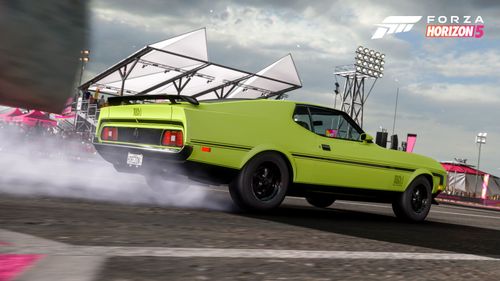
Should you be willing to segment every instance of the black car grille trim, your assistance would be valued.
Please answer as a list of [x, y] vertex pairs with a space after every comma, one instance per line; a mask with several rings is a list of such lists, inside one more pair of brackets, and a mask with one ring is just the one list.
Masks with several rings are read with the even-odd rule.
[[118, 127], [118, 137], [117, 141], [120, 142], [133, 143], [142, 144], [157, 145], [161, 145], [161, 141], [163, 134], [163, 129], [134, 128], [125, 127]]

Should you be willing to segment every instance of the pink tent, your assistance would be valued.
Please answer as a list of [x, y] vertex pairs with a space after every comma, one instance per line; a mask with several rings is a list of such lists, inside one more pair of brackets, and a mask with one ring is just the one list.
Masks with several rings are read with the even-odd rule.
[[65, 116], [71, 114], [72, 112], [72, 104], [74, 101], [75, 100], [71, 97], [66, 101], [65, 108], [63, 110], [61, 114]]
[[[453, 194], [474, 194], [472, 193], [480, 194], [483, 187], [484, 177], [487, 173], [476, 169], [470, 165], [452, 161], [447, 162], [441, 162], [441, 164], [447, 172], [447, 184], [446, 189]], [[491, 175], [487, 188], [487, 196], [500, 196], [500, 178]]]
[[13, 118], [17, 116], [23, 115], [23, 114], [19, 108], [13, 108], [13, 109], [9, 111], [10, 112], [4, 114], [0, 114], [0, 121], [8, 122], [12, 120], [12, 118]]
[[74, 113], [70, 113], [66, 115], [54, 115], [53, 117], [58, 120], [63, 119], [73, 119], [75, 118], [75, 114]]
[[46, 114], [42, 112], [37, 110], [34, 110], [26, 114], [17, 116], [13, 118], [12, 117], [12, 122], [21, 124], [25, 125], [29, 127], [34, 127], [38, 125], [44, 127], [53, 127], [57, 126], [57, 122], [49, 118], [48, 114]]
[[441, 164], [446, 171], [450, 173], [460, 173], [476, 175], [477, 174], [481, 176], [482, 176], [486, 173], [473, 168], [468, 165], [466, 165], [459, 163], [451, 163], [443, 162]]

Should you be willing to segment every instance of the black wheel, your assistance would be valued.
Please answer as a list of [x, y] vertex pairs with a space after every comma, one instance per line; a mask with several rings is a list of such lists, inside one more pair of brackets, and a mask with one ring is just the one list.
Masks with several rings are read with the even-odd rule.
[[335, 198], [329, 195], [325, 194], [309, 194], [305, 197], [307, 201], [307, 202], [313, 206], [320, 208], [326, 208], [333, 204], [335, 202]]
[[256, 156], [247, 163], [229, 186], [230, 195], [237, 206], [243, 209], [261, 211], [272, 209], [278, 207], [284, 199], [286, 194], [290, 179], [287, 163], [279, 154], [271, 152], [266, 152]]
[[418, 177], [412, 182], [405, 192], [398, 196], [392, 205], [394, 213], [398, 218], [409, 221], [414, 221], [416, 222], [425, 220], [429, 212], [431, 207], [432, 197], [432, 193], [431, 185], [428, 180], [423, 177]]

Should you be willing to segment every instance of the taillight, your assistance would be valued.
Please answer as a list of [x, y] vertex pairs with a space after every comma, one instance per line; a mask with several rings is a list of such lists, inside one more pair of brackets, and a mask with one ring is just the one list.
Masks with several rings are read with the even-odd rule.
[[101, 139], [106, 140], [108, 139], [109, 133], [109, 129], [110, 128], [106, 127], [102, 129], [102, 132]]
[[171, 138], [172, 134], [171, 131], [165, 131], [163, 137], [162, 141], [162, 145], [166, 146], [170, 146], [171, 144]]
[[163, 136], [162, 141], [162, 145], [167, 146], [172, 146], [181, 147], [184, 145], [183, 140], [183, 132], [178, 130], [165, 130]]
[[182, 131], [178, 131], [177, 133], [176, 140], [176, 146], [178, 147], [182, 147], [183, 145], [183, 135]]
[[104, 127], [102, 130], [101, 138], [102, 140], [106, 140], [117, 141], [118, 139], [118, 128], [114, 127]]

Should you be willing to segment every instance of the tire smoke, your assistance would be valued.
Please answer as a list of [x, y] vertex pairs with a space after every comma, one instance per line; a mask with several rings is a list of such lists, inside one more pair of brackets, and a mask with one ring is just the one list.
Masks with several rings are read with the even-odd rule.
[[[0, 194], [10, 194], [18, 196], [68, 198], [132, 204], [227, 210], [232, 206], [229, 200], [220, 192], [211, 192], [205, 187], [186, 179], [167, 182], [162, 190], [154, 190], [149, 187], [142, 175], [136, 174], [119, 173], [107, 162], [94, 152], [92, 146], [61, 134], [47, 134], [47, 131], [37, 132], [23, 130], [17, 127], [8, 126], [0, 127]], [[179, 192], [179, 186], [184, 186], [187, 188]]]

